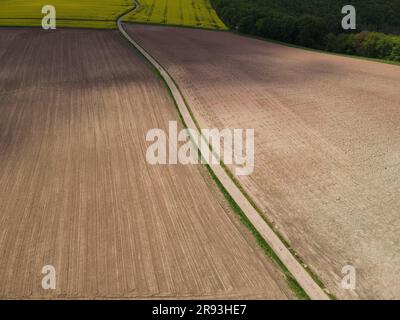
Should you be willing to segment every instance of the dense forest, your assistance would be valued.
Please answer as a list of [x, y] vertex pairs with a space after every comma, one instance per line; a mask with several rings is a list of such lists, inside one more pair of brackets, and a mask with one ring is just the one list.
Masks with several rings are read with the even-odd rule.
[[[212, 0], [213, 5], [224, 22], [231, 28], [240, 32], [300, 45], [334, 52], [359, 55], [369, 57], [396, 61], [400, 61], [400, 0], [340, 0]], [[357, 15], [357, 29], [349, 31], [343, 30], [341, 23], [343, 16], [342, 7], [349, 4], [353, 5], [356, 9]]]

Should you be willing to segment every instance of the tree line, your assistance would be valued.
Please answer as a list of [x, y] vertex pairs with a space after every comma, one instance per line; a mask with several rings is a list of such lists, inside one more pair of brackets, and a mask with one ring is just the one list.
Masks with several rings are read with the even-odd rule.
[[357, 30], [347, 31], [342, 29], [341, 22], [344, 15], [340, 11], [349, 1], [336, 0], [211, 0], [214, 7], [221, 18], [230, 28], [240, 32], [266, 38], [339, 53], [351, 54], [400, 62], [400, 0], [351, 0], [357, 11]]

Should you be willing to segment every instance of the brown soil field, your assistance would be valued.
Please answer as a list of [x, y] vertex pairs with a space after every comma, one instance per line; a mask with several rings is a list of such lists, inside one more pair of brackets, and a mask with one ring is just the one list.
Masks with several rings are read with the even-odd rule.
[[[147, 131], [154, 128], [168, 129], [168, 121], [178, 119], [177, 111], [162, 82], [155, 76], [139, 54], [116, 31], [70, 30], [45, 31], [40, 29], [0, 29], [0, 298], [150, 298], [154, 297], [213, 298], [252, 298], [279, 299], [294, 298], [282, 274], [263, 253], [250, 233], [236, 217], [204, 167], [199, 165], [178, 165], [152, 166], [145, 161], [147, 143], [145, 139]], [[47, 264], [56, 268], [56, 290], [43, 290], [41, 269]]]
[[[152, 26], [128, 26], [129, 33], [165, 67], [178, 84], [200, 126], [204, 128], [255, 128], [255, 169], [253, 175], [238, 177], [239, 182], [291, 246], [338, 298], [400, 298], [400, 111], [400, 68], [396, 66], [293, 48], [223, 32]], [[356, 267], [356, 291], [341, 288], [342, 269], [346, 264]]]

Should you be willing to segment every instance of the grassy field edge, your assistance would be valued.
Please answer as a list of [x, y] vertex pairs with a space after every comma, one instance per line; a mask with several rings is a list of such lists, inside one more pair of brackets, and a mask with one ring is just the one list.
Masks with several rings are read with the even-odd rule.
[[[288, 285], [292, 290], [296, 297], [300, 299], [309, 299], [307, 294], [269, 245], [259, 233], [240, 208], [223, 186], [219, 180], [215, 175], [209, 165], [205, 164], [206, 169], [217, 186], [223, 194], [229, 205], [242, 223], [248, 228], [267, 257], [269, 257], [285, 275]], [[316, 274], [309, 269], [309, 267], [305, 268], [305, 265], [302, 261], [299, 256], [288, 244], [286, 240], [277, 232], [275, 228], [271, 228], [296, 259], [310, 275], [315, 282], [326, 292], [326, 288], [323, 283]], [[151, 70], [155, 74], [161, 79], [174, 103], [178, 113], [179, 118], [186, 129], [187, 126], [183, 119], [172, 93], [166, 82], [159, 72], [146, 58], [140, 51], [135, 48], [138, 53], [144, 57]], [[271, 224], [261, 212], [249, 195], [244, 191], [242, 186], [235, 179], [231, 179], [249, 201], [253, 207], [259, 214], [267, 224], [271, 227]], [[199, 125], [194, 116], [193, 113], [175, 80], [170, 76], [181, 94], [188, 110], [198, 130], [200, 129]], [[232, 175], [228, 168], [222, 163], [221, 164], [225, 172], [232, 178]], [[329, 299], [336, 299], [332, 294], [328, 293]], [[212, 30], [215, 31], [222, 31], [220, 30]], [[158, 61], [153, 57], [154, 60]], [[124, 38], [122, 34], [120, 35]]]
[[[241, 223], [249, 230], [262, 250], [266, 257], [270, 258], [283, 274], [289, 287], [298, 299], [303, 300], [309, 300], [309, 297], [284, 264], [269, 245], [259, 233], [241, 209], [221, 183], [208, 164], [202, 164], [207, 171], [210, 177], [223, 195], [229, 206], [238, 218]], [[175, 106], [179, 119], [183, 126], [187, 130], [187, 126], [181, 114], [171, 91], [167, 84], [157, 69], [146, 59], [147, 64], [151, 70], [163, 83]]]

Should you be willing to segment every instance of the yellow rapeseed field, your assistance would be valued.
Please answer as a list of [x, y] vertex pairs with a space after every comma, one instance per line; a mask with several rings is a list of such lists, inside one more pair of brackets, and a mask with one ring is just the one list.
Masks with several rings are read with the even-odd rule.
[[120, 15], [134, 6], [133, 0], [54, 0], [50, 1], [44, 0], [0, 0], [0, 26], [41, 26], [41, 21], [44, 15], [42, 13], [42, 7], [49, 4], [54, 6], [56, 10], [57, 27], [76, 27], [99, 28], [116, 28], [115, 20]]
[[133, 22], [157, 24], [163, 24], [212, 29], [227, 29], [223, 22], [221, 21], [212, 7], [209, 0], [139, 0], [140, 4], [140, 7], [125, 17], [125, 21]]

